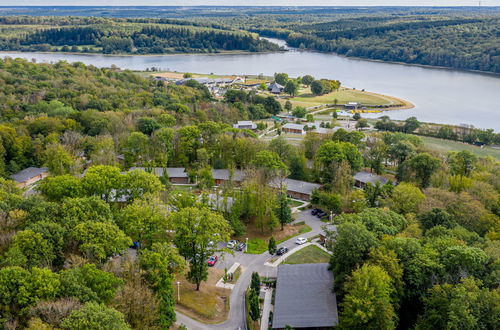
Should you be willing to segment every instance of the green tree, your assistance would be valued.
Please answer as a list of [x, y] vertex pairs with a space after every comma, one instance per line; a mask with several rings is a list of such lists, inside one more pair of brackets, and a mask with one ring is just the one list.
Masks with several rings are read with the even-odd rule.
[[415, 118], [417, 117], [410, 117], [406, 119], [403, 126], [403, 129], [405, 133], [413, 133], [416, 129], [420, 127], [420, 122]]
[[352, 117], [353, 120], [357, 121], [361, 119], [361, 116], [359, 112], [356, 112]]
[[123, 314], [112, 308], [106, 307], [105, 305], [92, 302], [87, 303], [80, 309], [72, 311], [69, 316], [62, 320], [61, 325], [61, 329], [76, 330], [129, 330], [130, 328], [126, 322], [125, 322]]
[[342, 308], [341, 314], [339, 318], [340, 322], [339, 326], [343, 329], [360, 329], [364, 328], [379, 329], [395, 329], [397, 322], [397, 316], [392, 303], [393, 288], [391, 278], [383, 268], [369, 264], [365, 264], [355, 271], [345, 285], [345, 298], [341, 304]]
[[293, 107], [291, 102], [288, 100], [285, 102], [284, 109], [289, 112], [291, 111]]
[[356, 128], [361, 130], [362, 129], [370, 126], [369, 125], [369, 124], [367, 119], [365, 118], [360, 118], [357, 122], [355, 126]]
[[304, 75], [301, 80], [302, 84], [307, 85], [305, 86], [310, 86], [315, 79], [313, 76], [309, 75]]
[[340, 215], [335, 218], [335, 223], [361, 223], [371, 232], [377, 235], [379, 238], [385, 235], [395, 235], [400, 232], [406, 227], [407, 223], [406, 219], [401, 215], [387, 209], [369, 208], [359, 213], [345, 214]]
[[275, 82], [279, 84], [284, 86], [289, 81], [289, 77], [288, 74], [284, 73], [275, 73], [274, 76]]
[[391, 209], [398, 213], [402, 214], [411, 213], [416, 213], [418, 207], [421, 202], [425, 200], [425, 196], [418, 187], [408, 183], [401, 183], [395, 187], [393, 191], [392, 196], [387, 202]]
[[150, 194], [154, 194], [158, 192], [162, 189], [162, 185], [160, 179], [155, 175], [151, 173], [148, 173], [142, 170], [136, 170], [127, 173], [121, 176], [121, 194], [127, 197], [130, 202], [145, 195]]
[[277, 202], [277, 206], [274, 212], [277, 218], [281, 225], [281, 228], [283, 231], [284, 225], [289, 223], [293, 220], [290, 207], [289, 205], [289, 201], [285, 191], [281, 191], [283, 192], [278, 193]]
[[124, 150], [125, 161], [128, 166], [131, 166], [135, 164], [142, 164], [148, 161], [147, 156], [149, 152], [150, 142], [150, 138], [142, 132], [132, 132], [127, 138], [124, 145], [123, 152]]
[[40, 184], [38, 184], [36, 189], [39, 191], [51, 201], [60, 201], [64, 198], [68, 198], [81, 197], [83, 192], [80, 179], [72, 175], [68, 175], [54, 176], [48, 177], [43, 180]]
[[146, 117], [139, 117], [136, 124], [138, 130], [143, 133], [150, 136], [153, 132], [161, 127], [161, 126], [154, 118]]
[[260, 291], [260, 277], [258, 272], [252, 272], [251, 280], [251, 284], [250, 286], [251, 290], [256, 292], [259, 293]]
[[80, 252], [89, 258], [98, 262], [102, 262], [114, 253], [118, 253], [124, 250], [132, 244], [132, 240], [128, 237], [113, 223], [93, 222], [83, 222], [74, 227], [71, 233], [72, 239], [77, 242]]
[[476, 165], [477, 161], [477, 157], [471, 152], [466, 150], [462, 150], [462, 151], [449, 154], [448, 158], [448, 162], [450, 165], [451, 170], [453, 174], [468, 177], [474, 169]]
[[328, 234], [331, 246], [329, 246], [333, 253], [330, 262], [330, 266], [333, 271], [335, 280], [335, 289], [337, 293], [343, 295], [343, 284], [346, 279], [356, 267], [366, 260], [370, 250], [378, 245], [378, 241], [375, 235], [369, 231], [362, 223], [352, 223], [348, 222], [337, 225], [337, 231]]
[[262, 171], [265, 181], [268, 182], [273, 179], [277, 176], [283, 176], [287, 173], [288, 169], [287, 167], [280, 158], [278, 154], [274, 152], [266, 150], [262, 150], [256, 154], [255, 158], [252, 163], [260, 170]]
[[182, 256], [190, 260], [190, 269], [186, 277], [193, 283], [196, 284], [196, 290], [199, 290], [201, 282], [206, 280], [208, 275], [208, 269], [207, 258], [220, 250], [213, 242], [227, 241], [230, 237], [231, 231], [230, 225], [221, 215], [204, 208], [187, 207], [171, 215], [173, 225], [176, 232], [174, 242]]
[[432, 287], [424, 298], [424, 312], [420, 317], [416, 326], [416, 330], [431, 329], [493, 329], [498, 327], [499, 323], [498, 317], [500, 310], [500, 296], [498, 291], [490, 291], [485, 288], [481, 288], [481, 282], [471, 278], [464, 278], [458, 285], [453, 285], [446, 283]]
[[296, 106], [292, 112], [292, 115], [298, 118], [302, 118], [306, 116], [307, 112], [307, 109], [304, 107]]
[[430, 229], [436, 226], [442, 226], [448, 228], [453, 228], [456, 224], [451, 215], [444, 210], [440, 208], [433, 208], [432, 210], [419, 214], [417, 218], [426, 230]]
[[71, 172], [74, 161], [72, 155], [67, 151], [65, 147], [58, 143], [54, 143], [47, 146], [45, 153], [45, 164], [53, 175], [61, 175], [66, 174]]
[[260, 306], [258, 292], [257, 294], [254, 290], [250, 290], [249, 299], [249, 306], [250, 308], [249, 313], [251, 318], [254, 322], [260, 319]]
[[290, 95], [291, 96], [295, 96], [298, 94], [299, 88], [298, 84], [294, 81], [292, 80], [288, 80], [284, 88], [284, 92]]
[[98, 269], [95, 264], [86, 264], [81, 267], [74, 268], [63, 271], [60, 275], [61, 285], [61, 293], [65, 296], [78, 298], [81, 302], [93, 301], [107, 304], [113, 299], [118, 288], [123, 285], [123, 281], [112, 274]]
[[442, 261], [449, 277], [449, 280], [456, 283], [462, 278], [472, 276], [479, 279], [483, 278], [485, 274], [486, 264], [489, 259], [484, 251], [476, 247], [458, 246], [454, 246], [446, 248], [442, 255]]
[[411, 158], [409, 161], [409, 166], [415, 174], [415, 176], [418, 181], [421, 188], [425, 188], [429, 186], [431, 177], [434, 172], [440, 167], [440, 160], [432, 156], [427, 153], [419, 153]]
[[110, 201], [110, 195], [112, 191], [117, 189], [121, 186], [122, 176], [119, 168], [111, 166], [99, 165], [97, 166], [93, 166], [89, 168], [82, 179], [82, 186], [88, 195], [95, 195], [103, 199], [108, 202]]
[[141, 243], [141, 247], [149, 247], [155, 242], [165, 241], [167, 238], [167, 230], [169, 229], [170, 223], [166, 212], [166, 208], [159, 199], [150, 197], [149, 196], [143, 199], [138, 199], [124, 208], [119, 217], [118, 224], [125, 234], [132, 238], [135, 241]]
[[271, 236], [268, 243], [268, 252], [272, 255], [274, 255], [276, 253], [277, 245], [276, 247], [276, 242], [273, 236]]
[[143, 250], [140, 256], [140, 266], [145, 271], [144, 275], [150, 287], [156, 294], [158, 298], [160, 306], [160, 310], [159, 321], [162, 328], [168, 328], [176, 321], [175, 310], [175, 302], [173, 284], [173, 274], [178, 273], [184, 269], [185, 262], [179, 255], [177, 250], [168, 244], [163, 244], [155, 243], [150, 250]]
[[50, 266], [52, 261], [57, 258], [49, 241], [43, 238], [42, 234], [34, 232], [31, 230], [24, 230], [16, 233], [13, 237], [9, 249], [6, 253], [6, 258], [4, 261], [9, 265], [30, 268], [38, 266]]

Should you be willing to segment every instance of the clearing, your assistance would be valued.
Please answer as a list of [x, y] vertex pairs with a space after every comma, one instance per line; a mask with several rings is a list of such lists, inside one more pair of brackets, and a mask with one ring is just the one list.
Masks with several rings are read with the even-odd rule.
[[488, 146], [480, 147], [460, 142], [455, 141], [423, 136], [417, 136], [422, 139], [426, 147], [442, 152], [459, 151], [466, 150], [471, 152], [479, 157], [485, 157], [490, 156], [494, 158], [498, 161], [500, 161], [500, 150], [494, 149]]
[[368, 105], [401, 105], [402, 108], [410, 108], [414, 106], [410, 102], [393, 97], [364, 91], [341, 87], [339, 90], [328, 94], [317, 96], [312, 94], [309, 88], [301, 88], [298, 96], [290, 99], [290, 102], [295, 106], [302, 106], [306, 107], [317, 106], [323, 104], [334, 104], [337, 99], [337, 104], [342, 105], [349, 102], [356, 102]]
[[326, 252], [320, 248], [314, 245], [310, 245], [294, 253], [288, 257], [283, 261], [283, 264], [296, 264], [317, 263], [327, 263], [330, 259], [330, 255]]

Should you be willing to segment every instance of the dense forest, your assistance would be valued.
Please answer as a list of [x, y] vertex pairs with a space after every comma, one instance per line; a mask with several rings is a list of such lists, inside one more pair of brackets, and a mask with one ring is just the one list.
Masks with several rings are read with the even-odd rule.
[[[187, 52], [217, 52], [223, 50], [272, 51], [278, 47], [241, 31], [255, 32], [261, 35], [285, 39], [293, 47], [322, 51], [372, 59], [500, 73], [500, 57], [498, 27], [500, 23], [500, 14], [497, 8], [443, 8], [381, 7], [365, 8], [347, 7], [343, 8], [325, 7], [276, 7], [264, 8], [242, 7], [215, 7], [185, 8], [181, 11], [175, 7], [147, 8], [82, 8], [58, 7], [53, 10], [54, 17], [35, 17], [46, 15], [45, 11], [35, 8], [4, 8], [0, 10], [0, 15], [13, 15], [1, 17], [0, 34], [0, 50], [57, 50], [113, 53], [117, 52], [150, 53]], [[65, 15], [83, 16], [78, 18], [57, 17]], [[101, 17], [120, 17], [111, 20]], [[156, 17], [151, 19], [129, 17]], [[36, 27], [29, 24], [43, 24]]]
[[183, 21], [143, 19], [138, 20], [128, 19], [59, 18], [49, 17], [2, 17], [0, 21], [0, 50], [40, 51], [89, 52], [96, 52], [108, 54], [123, 53], [146, 54], [177, 53], [214, 53], [222, 51], [244, 51], [255, 52], [280, 50], [278, 46], [267, 41], [259, 39], [256, 35], [248, 32], [226, 29], [220, 29]]

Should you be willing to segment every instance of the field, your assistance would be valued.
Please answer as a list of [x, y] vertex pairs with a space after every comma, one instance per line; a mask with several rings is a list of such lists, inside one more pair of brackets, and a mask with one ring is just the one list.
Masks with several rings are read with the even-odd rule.
[[317, 263], [327, 263], [330, 259], [330, 255], [326, 252], [320, 248], [314, 245], [310, 245], [298, 251], [287, 257], [283, 264], [294, 264]]
[[336, 98], [337, 104], [341, 105], [350, 102], [356, 102], [364, 104], [377, 105], [384, 105], [403, 104], [407, 107], [412, 107], [411, 103], [392, 97], [374, 93], [346, 88], [341, 88], [337, 91], [327, 94], [319, 96], [314, 96], [308, 88], [303, 88], [299, 91], [299, 95], [290, 99], [291, 103], [296, 106], [303, 106], [307, 107], [316, 106], [322, 104], [334, 104]]
[[498, 161], [500, 161], [500, 151], [487, 146], [483, 147], [479, 147], [459, 142], [431, 137], [420, 136], [424, 143], [426, 147], [439, 151], [444, 153], [452, 151], [456, 151], [467, 150], [473, 153], [479, 157], [483, 157], [490, 156], [494, 158]]

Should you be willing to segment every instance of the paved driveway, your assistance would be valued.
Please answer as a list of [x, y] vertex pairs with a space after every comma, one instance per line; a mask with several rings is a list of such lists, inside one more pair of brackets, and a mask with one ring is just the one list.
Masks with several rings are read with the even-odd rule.
[[[211, 325], [201, 323], [190, 318], [183, 314], [176, 312], [178, 324], [183, 324], [189, 329], [197, 330], [212, 329], [226, 329], [230, 330], [241, 329], [246, 329], [246, 315], [244, 299], [244, 294], [246, 289], [250, 284], [252, 272], [257, 271], [262, 276], [276, 277], [277, 267], [272, 267], [263, 264], [271, 257], [268, 252], [258, 255], [247, 254], [238, 251], [234, 251], [234, 255], [225, 255], [219, 263], [215, 266], [222, 269], [226, 268], [229, 269], [234, 262], [240, 262], [243, 271], [230, 296], [230, 310], [228, 319], [222, 323]], [[307, 238], [315, 236], [321, 232], [321, 227], [326, 224], [322, 222], [316, 217], [311, 215], [311, 210], [307, 210], [297, 213], [295, 222], [303, 221], [313, 229], [309, 232], [299, 236]], [[295, 243], [296, 236], [280, 244], [279, 247], [284, 246], [289, 248], [290, 255], [297, 246]]]

